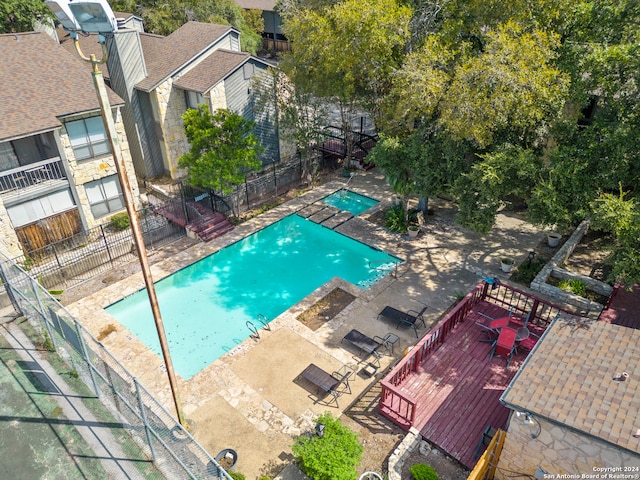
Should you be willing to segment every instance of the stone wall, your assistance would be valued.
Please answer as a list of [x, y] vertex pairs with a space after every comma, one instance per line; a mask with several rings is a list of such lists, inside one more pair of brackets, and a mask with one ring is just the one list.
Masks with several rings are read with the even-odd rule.
[[603, 308], [601, 304], [563, 290], [547, 282], [550, 276], [555, 276], [559, 278], [573, 278], [580, 279], [589, 289], [606, 296], [610, 295], [612, 287], [600, 281], [574, 273], [560, 267], [564, 264], [588, 230], [589, 226], [588, 220], [584, 220], [576, 229], [570, 237], [543, 268], [531, 283], [529, 287], [533, 290], [558, 299], [563, 303], [576, 307], [579, 311], [585, 315], [591, 314], [597, 317]]
[[23, 254], [22, 249], [3, 202], [0, 201], [0, 252], [9, 258], [14, 258]]
[[159, 139], [163, 144], [164, 165], [165, 169], [173, 179], [179, 178], [181, 173], [178, 167], [178, 159], [189, 147], [184, 131], [184, 125], [182, 117], [186, 110], [186, 103], [183, 90], [173, 88], [173, 79], [169, 78], [155, 89], [155, 95], [156, 105], [154, 106], [162, 129], [162, 134], [163, 138]]
[[[580, 479], [582, 474], [592, 474], [597, 473], [594, 469], [604, 467], [629, 467], [640, 466], [640, 456], [618, 448], [602, 441], [536, 417], [535, 421], [540, 425], [539, 434], [536, 439], [531, 436], [539, 431], [536, 425], [530, 426], [524, 424], [521, 418], [512, 413], [507, 430], [506, 438], [499, 462], [495, 478], [499, 480], [507, 480], [513, 478], [534, 478], [536, 469], [540, 469], [557, 478], [558, 474], [575, 475]], [[606, 478], [602, 476], [593, 478]]]
[[[96, 219], [92, 214], [84, 186], [86, 183], [116, 174], [117, 172], [113, 155], [105, 155], [95, 159], [76, 160], [66, 131], [63, 128], [60, 132], [60, 140], [67, 162], [71, 182], [75, 183], [78, 206], [86, 223], [85, 228], [91, 228], [104, 223], [104, 218]], [[131, 156], [120, 109], [116, 109], [115, 125], [123, 161], [132, 191], [136, 209], [141, 208], [138, 185]], [[90, 116], [85, 115], [72, 119], [74, 120]]]
[[389, 457], [388, 466], [388, 480], [402, 480], [402, 470], [406, 460], [411, 452], [420, 444], [422, 437], [419, 431], [412, 426], [407, 434], [398, 446]]

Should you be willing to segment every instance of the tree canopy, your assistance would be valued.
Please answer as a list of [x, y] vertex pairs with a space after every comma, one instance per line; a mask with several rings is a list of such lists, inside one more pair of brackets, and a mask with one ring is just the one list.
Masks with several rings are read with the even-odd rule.
[[40, 18], [52, 18], [52, 14], [42, 0], [2, 0], [0, 3], [0, 33], [13, 33], [24, 32], [33, 30], [35, 21]]
[[240, 38], [243, 50], [255, 54], [261, 46], [261, 38], [259, 34], [263, 30], [255, 30], [263, 27], [255, 17], [255, 13], [247, 12], [246, 17], [242, 9], [232, 0], [164, 0], [160, 2], [153, 0], [110, 0], [113, 10], [136, 14], [142, 18], [147, 32], [167, 36], [188, 21], [196, 21], [234, 26], [242, 33]]
[[[321, 97], [353, 102], [369, 111], [382, 137], [371, 156], [399, 195], [415, 194], [422, 198], [444, 192], [458, 200], [460, 223], [484, 233], [492, 227], [497, 211], [514, 202], [524, 203], [531, 221], [564, 229], [589, 216], [598, 225], [620, 235], [619, 229], [602, 220], [604, 198], [610, 205], [624, 190], [626, 202], [637, 202], [640, 173], [640, 86], [640, 10], [633, 0], [540, 0], [413, 0], [400, 4], [385, 4], [375, 0], [354, 6], [350, 0], [301, 2], [294, 0], [283, 2], [287, 32], [297, 46], [282, 66], [296, 86]], [[633, 247], [621, 241], [636, 253], [618, 256], [618, 278], [640, 276], [631, 266], [632, 258], [640, 258], [640, 240]], [[379, 47], [378, 35], [389, 38], [389, 45]], [[382, 14], [369, 16], [369, 7]]]
[[219, 109], [212, 115], [206, 105], [201, 105], [196, 109], [189, 109], [183, 116], [186, 136], [191, 145], [190, 150], [179, 158], [179, 167], [186, 168], [189, 182], [194, 185], [229, 194], [235, 186], [243, 182], [248, 172], [261, 168], [261, 162], [258, 157], [262, 150], [257, 138], [252, 132], [255, 123], [225, 109]]

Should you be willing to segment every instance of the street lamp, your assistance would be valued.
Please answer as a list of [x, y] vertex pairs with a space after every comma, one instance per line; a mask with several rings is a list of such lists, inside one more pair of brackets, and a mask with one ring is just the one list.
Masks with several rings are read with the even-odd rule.
[[[111, 34], [117, 30], [117, 23], [114, 15], [106, 0], [79, 1], [69, 0], [46, 0], [45, 2], [65, 29], [69, 31], [77, 52], [83, 60], [91, 62], [93, 80], [100, 105], [100, 109], [111, 148], [126, 208], [131, 221], [132, 232], [158, 335], [179, 423], [185, 425], [180, 404], [176, 380], [148, 259], [141, 229], [134, 203], [133, 196], [120, 148], [103, 77], [98, 65], [106, 62], [108, 54], [106, 46], [105, 34]], [[78, 32], [86, 33], [98, 33], [98, 39], [102, 46], [102, 58], [98, 61], [93, 53], [89, 58], [83, 55], [78, 40]]]

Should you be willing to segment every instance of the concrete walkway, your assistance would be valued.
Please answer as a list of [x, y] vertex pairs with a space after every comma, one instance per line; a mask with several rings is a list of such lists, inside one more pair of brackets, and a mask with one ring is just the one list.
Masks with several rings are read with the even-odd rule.
[[[46, 457], [50, 448], [62, 447], [62, 452], [70, 456], [67, 470], [49, 476], [52, 472], [52, 465], [45, 465], [48, 471], [45, 478], [92, 478], [144, 479], [149, 477], [140, 473], [136, 463], [143, 463], [147, 470], [152, 462], [130, 459], [131, 452], [125, 455], [111, 430], [114, 426], [99, 422], [83, 403], [81, 397], [69, 387], [64, 380], [42, 356], [18, 326], [13, 321], [0, 325], [0, 333], [21, 360], [5, 363], [9, 370], [13, 367], [28, 374], [27, 378], [34, 379], [30, 383], [36, 387], [34, 392], [25, 388], [20, 403], [30, 404], [29, 397], [46, 395], [50, 402], [55, 402], [59, 408], [53, 408], [54, 416], [47, 416], [44, 411], [42, 418], [28, 417], [19, 413], [23, 405], [3, 403], [3, 410], [18, 425], [27, 425], [31, 422], [54, 425], [69, 425], [75, 429], [90, 451], [71, 443], [65, 445], [63, 435], [57, 435], [57, 439], [61, 444], [42, 436], [41, 430], [36, 431], [37, 437], [22, 436], [28, 444], [22, 446], [22, 455], [8, 459], [3, 451], [2, 465], [9, 475], [0, 475], [4, 478], [30, 478], [20, 476], [14, 462], [18, 463], [22, 469], [30, 456], [35, 454]], [[95, 459], [101, 468], [95, 462], [88, 467], [87, 459]], [[162, 478], [153, 468], [152, 477]], [[17, 379], [18, 371], [11, 374]], [[82, 457], [81, 461], [73, 457]], [[10, 418], [5, 417], [5, 423]]]

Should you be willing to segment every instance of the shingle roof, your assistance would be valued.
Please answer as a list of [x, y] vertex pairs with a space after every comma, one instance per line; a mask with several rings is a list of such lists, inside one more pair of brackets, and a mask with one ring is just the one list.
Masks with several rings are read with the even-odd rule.
[[[91, 34], [89, 35], [79, 35], [78, 38], [81, 50], [84, 56], [88, 57], [92, 54], [94, 54], [98, 60], [102, 58], [102, 47], [98, 41], [98, 34]], [[60, 44], [60, 45], [74, 56], [78, 56], [74, 43], [71, 38], [69, 32], [61, 28], [56, 30]], [[108, 69], [106, 63], [98, 65], [105, 79], [109, 78]], [[92, 67], [89, 62], [84, 62], [85, 66], [90, 72]]]
[[148, 76], [135, 86], [144, 91], [150, 91], [167, 78], [191, 61], [234, 27], [198, 22], [188, 22], [167, 37], [151, 36], [147, 34], [141, 34], [142, 44]]
[[180, 88], [194, 91], [202, 94], [206, 92], [249, 59], [250, 54], [242, 52], [236, 52], [220, 49], [213, 53], [184, 75], [174, 82], [174, 86]]
[[[574, 317], [565, 316], [559, 318], [551, 325], [535, 351], [525, 363], [502, 398], [508, 406], [533, 413], [640, 454], [640, 439], [632, 437], [640, 427], [640, 361], [640, 330]], [[627, 371], [629, 378], [623, 382], [613, 380], [614, 375]]]
[[[26, 33], [0, 35], [0, 141], [5, 141], [55, 129], [61, 125], [58, 118], [67, 115], [98, 110], [99, 105], [89, 70], [77, 54], [73, 55], [60, 46], [50, 37], [43, 33], [32, 32]], [[114, 105], [123, 104], [122, 100], [112, 91], [108, 89], [110, 102]]]

